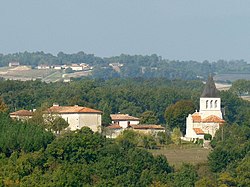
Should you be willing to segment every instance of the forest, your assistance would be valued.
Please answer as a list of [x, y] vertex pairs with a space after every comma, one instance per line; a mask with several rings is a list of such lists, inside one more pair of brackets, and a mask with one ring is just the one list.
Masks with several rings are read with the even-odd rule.
[[[123, 78], [139, 77], [148, 78], [167, 78], [172, 80], [177, 79], [191, 80], [196, 79], [206, 80], [207, 76], [210, 74], [250, 74], [250, 64], [243, 60], [233, 60], [229, 61], [223, 60], [219, 60], [214, 62], [210, 62], [206, 60], [202, 62], [192, 61], [183, 61], [163, 59], [162, 57], [155, 54], [149, 55], [131, 55], [121, 54], [120, 56], [108, 57], [104, 58], [98, 57], [92, 54], [87, 54], [82, 51], [74, 54], [66, 54], [60, 51], [57, 55], [41, 52], [32, 52], [32, 53], [25, 51], [26, 52], [3, 55], [5, 54], [0, 54], [0, 67], [7, 66], [9, 62], [16, 61], [20, 62], [21, 65], [27, 65], [34, 68], [38, 65], [44, 64], [49, 65], [59, 65], [77, 63], [75, 64], [86, 63], [93, 67], [92, 78], [98, 78], [107, 79], [120, 77]], [[114, 69], [109, 65], [118, 63], [123, 65], [117, 69]]]
[[239, 81], [234, 84], [229, 91], [221, 91], [222, 106], [225, 110], [225, 119], [227, 123], [216, 135], [211, 144], [213, 150], [209, 154], [207, 162], [194, 165], [185, 162], [178, 168], [170, 165], [166, 157], [162, 155], [155, 156], [147, 149], [158, 149], [158, 145], [167, 147], [176, 143], [175, 133], [162, 135], [155, 139], [149, 136], [143, 136], [130, 132], [125, 132], [114, 140], [107, 139], [103, 134], [95, 133], [86, 127], [76, 132], [64, 132], [56, 136], [52, 131], [48, 131], [39, 115], [34, 119], [23, 122], [10, 119], [8, 113], [19, 109], [38, 110], [51, 105], [55, 102], [61, 105], [80, 105], [102, 110], [106, 114], [122, 112], [144, 119], [144, 123], [153, 121], [166, 127], [169, 132], [178, 128], [183, 132], [185, 128], [184, 123], [186, 115], [198, 109], [199, 98], [204, 86], [200, 80], [171, 80], [164, 78], [146, 78], [92, 79], [86, 78], [66, 83], [61, 82], [47, 83], [37, 80], [24, 82], [20, 81], [0, 80], [0, 95], [2, 99], [0, 105], [0, 186], [7, 186], [143, 186], [172, 186], [176, 187], [183, 186], [249, 186], [250, 150], [250, 102], [242, 100], [239, 96], [248, 90], [248, 81]]

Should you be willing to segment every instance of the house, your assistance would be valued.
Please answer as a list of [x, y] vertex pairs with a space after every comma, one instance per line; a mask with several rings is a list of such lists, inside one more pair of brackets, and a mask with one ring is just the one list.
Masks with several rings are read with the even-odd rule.
[[41, 70], [46, 69], [50, 69], [50, 66], [49, 65], [41, 64], [42, 65], [38, 65], [37, 68], [37, 69]]
[[71, 130], [75, 130], [80, 129], [85, 126], [90, 128], [95, 132], [100, 131], [101, 125], [101, 119], [102, 111], [97, 110], [89, 108], [76, 105], [74, 106], [60, 106], [56, 104], [53, 105], [53, 106], [49, 108], [46, 112], [47, 113], [46, 115], [50, 114], [51, 115], [57, 115], [61, 117], [70, 124], [68, 128]]
[[124, 130], [124, 128], [128, 128], [130, 124], [131, 125], [135, 125], [139, 124], [140, 120], [139, 118], [134, 117], [127, 114], [111, 114], [110, 117], [111, 115], [112, 124], [116, 124], [120, 125]]
[[220, 99], [218, 90], [217, 90], [212, 76], [209, 76], [208, 81], [207, 81], [203, 92], [200, 98], [200, 108], [199, 112], [196, 111], [195, 113], [191, 114], [190, 113], [186, 119], [186, 134], [184, 138], [182, 139], [189, 140], [200, 139], [204, 139], [204, 134], [211, 134], [213, 138], [214, 137], [216, 132], [225, 122], [222, 117], [221, 106], [221, 99]]
[[16, 61], [11, 61], [13, 62], [9, 62], [9, 67], [16, 67], [20, 66], [20, 63]]
[[165, 128], [160, 125], [150, 124], [152, 125], [146, 124], [139, 124], [140, 120], [139, 118], [134, 117], [127, 114], [111, 114], [112, 124], [107, 127], [105, 133], [108, 138], [115, 138], [121, 134], [124, 130], [133, 130], [140, 133], [149, 134], [156, 134], [159, 132], [165, 132]]
[[10, 113], [10, 117], [13, 119], [20, 120], [26, 120], [33, 117], [33, 113], [32, 111], [24, 110], [20, 110]]
[[56, 70], [61, 70], [62, 68], [62, 66], [60, 65], [53, 65], [53, 68]]
[[74, 71], [82, 71], [83, 69], [83, 67], [77, 64], [73, 64], [69, 67]]

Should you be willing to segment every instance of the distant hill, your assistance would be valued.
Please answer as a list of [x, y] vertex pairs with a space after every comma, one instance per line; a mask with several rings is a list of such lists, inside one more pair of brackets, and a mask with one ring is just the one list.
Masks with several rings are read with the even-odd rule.
[[[21, 53], [17, 53], [5, 55], [0, 54], [0, 67], [8, 66], [9, 62], [15, 61], [20, 63], [20, 65], [27, 65], [34, 68], [41, 64], [50, 65], [76, 64], [85, 63], [93, 67], [93, 72], [91, 76], [94, 78], [99, 78], [106, 79], [118, 77], [132, 77], [157, 78], [180, 79], [190, 80], [193, 79], [206, 79], [209, 74], [246, 74], [250, 74], [250, 64], [243, 60], [235, 60], [231, 61], [219, 60], [215, 62], [211, 62], [205, 61], [201, 62], [193, 61], [183, 61], [163, 59], [162, 57], [155, 54], [149, 55], [130, 55], [122, 54], [119, 56], [105, 58], [97, 57], [93, 54], [87, 54], [83, 52], [80, 52], [72, 54], [66, 54], [60, 51], [56, 56], [48, 53], [40, 52], [23, 52]], [[222, 77], [219, 81], [232, 81]]]

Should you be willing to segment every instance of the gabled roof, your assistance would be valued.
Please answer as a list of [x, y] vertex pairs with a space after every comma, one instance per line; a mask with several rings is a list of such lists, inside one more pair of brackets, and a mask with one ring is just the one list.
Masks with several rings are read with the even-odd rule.
[[48, 109], [47, 112], [52, 113], [57, 113], [61, 114], [66, 113], [97, 113], [101, 114], [103, 112], [101, 111], [85, 107], [77, 106], [77, 105], [75, 106], [53, 106]]
[[131, 116], [130, 116], [127, 114], [113, 114], [109, 115], [111, 116], [112, 121], [138, 121], [141, 119]]
[[212, 76], [211, 75], [209, 76], [204, 89], [202, 94], [201, 97], [205, 98], [209, 97], [208, 98], [210, 97], [211, 98], [218, 98], [219, 96], [219, 91], [217, 90]]
[[202, 122], [207, 122], [207, 123], [211, 122], [218, 123], [224, 123], [225, 121], [217, 116], [213, 115], [211, 115], [207, 117], [203, 119], [202, 118]]
[[15, 116], [33, 116], [33, 112], [26, 110], [20, 110], [10, 113], [10, 115]]
[[205, 134], [203, 130], [199, 128], [193, 128], [193, 129], [197, 135], [201, 134]]
[[141, 124], [139, 125], [130, 125], [130, 127], [132, 127], [134, 129], [151, 129], [164, 130], [165, 128], [160, 125], [155, 125], [145, 124]]
[[113, 124], [109, 126], [106, 128], [113, 129], [121, 129], [122, 127], [118, 124]]
[[192, 115], [193, 122], [201, 122], [201, 117], [199, 113], [197, 112], [196, 112], [193, 114]]

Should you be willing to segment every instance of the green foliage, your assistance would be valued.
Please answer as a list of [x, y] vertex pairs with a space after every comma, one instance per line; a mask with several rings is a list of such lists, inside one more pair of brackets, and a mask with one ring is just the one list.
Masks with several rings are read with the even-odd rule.
[[181, 143], [181, 132], [179, 128], [174, 128], [172, 133], [171, 136], [172, 141], [177, 145], [180, 145]]
[[59, 117], [57, 117], [53, 120], [52, 124], [51, 129], [54, 131], [59, 133], [60, 135], [60, 132], [69, 126], [68, 122], [66, 122], [63, 118]]
[[68, 67], [70, 68], [65, 69], [65, 73], [69, 73], [67, 74], [72, 73], [74, 72], [72, 69], [72, 68]]
[[250, 80], [246, 80], [240, 79], [241, 80], [237, 80], [234, 82], [233, 83], [230, 89], [233, 92], [240, 96], [250, 94]]
[[104, 142], [104, 141], [103, 137], [99, 134], [95, 133], [95, 135], [88, 127], [84, 127], [77, 132], [78, 133], [72, 132], [70, 132], [61, 137], [58, 138], [49, 145], [46, 151], [47, 154], [52, 156], [55, 159], [63, 161], [67, 161], [73, 163], [90, 163], [95, 161], [97, 155], [98, 149], [102, 147]]
[[102, 118], [102, 125], [105, 126], [109, 126], [107, 125], [111, 124], [112, 120], [110, 115], [111, 113], [111, 109], [106, 105], [104, 105], [104, 107], [102, 111], [103, 111]]
[[211, 167], [212, 171], [217, 172], [219, 172], [225, 170], [229, 165], [242, 159], [243, 159], [250, 150], [250, 142], [249, 140], [250, 128], [245, 126], [241, 127], [237, 125], [226, 125], [218, 131], [217, 132], [215, 138], [213, 139], [212, 146], [216, 147], [214, 148], [213, 152], [211, 152], [208, 158], [210, 167]]
[[174, 186], [178, 187], [181, 186], [186, 187], [190, 187], [194, 186], [194, 185], [198, 178], [198, 175], [195, 169], [192, 165], [188, 164], [183, 164], [179, 171], [175, 173], [174, 178]]
[[165, 118], [167, 125], [170, 129], [173, 129], [177, 127], [180, 128], [181, 132], [184, 133], [185, 133], [186, 121], [186, 117], [190, 114], [192, 114], [195, 110], [195, 106], [193, 102], [191, 101], [189, 101], [181, 100], [172, 105], [171, 105], [166, 109], [165, 114]]
[[204, 139], [207, 140], [212, 140], [212, 135], [210, 134], [204, 134]]
[[9, 117], [4, 114], [0, 114], [0, 152], [2, 152], [6, 154], [6, 155], [10, 155], [12, 152], [17, 151], [31, 152], [36, 151], [42, 148], [45, 148], [54, 138], [53, 134], [44, 130], [42, 127], [35, 124], [33, 124], [26, 122], [16, 121], [12, 121]]
[[140, 119], [140, 123], [143, 124], [157, 124], [158, 122], [158, 120], [156, 114], [152, 111], [146, 111], [142, 113]]

